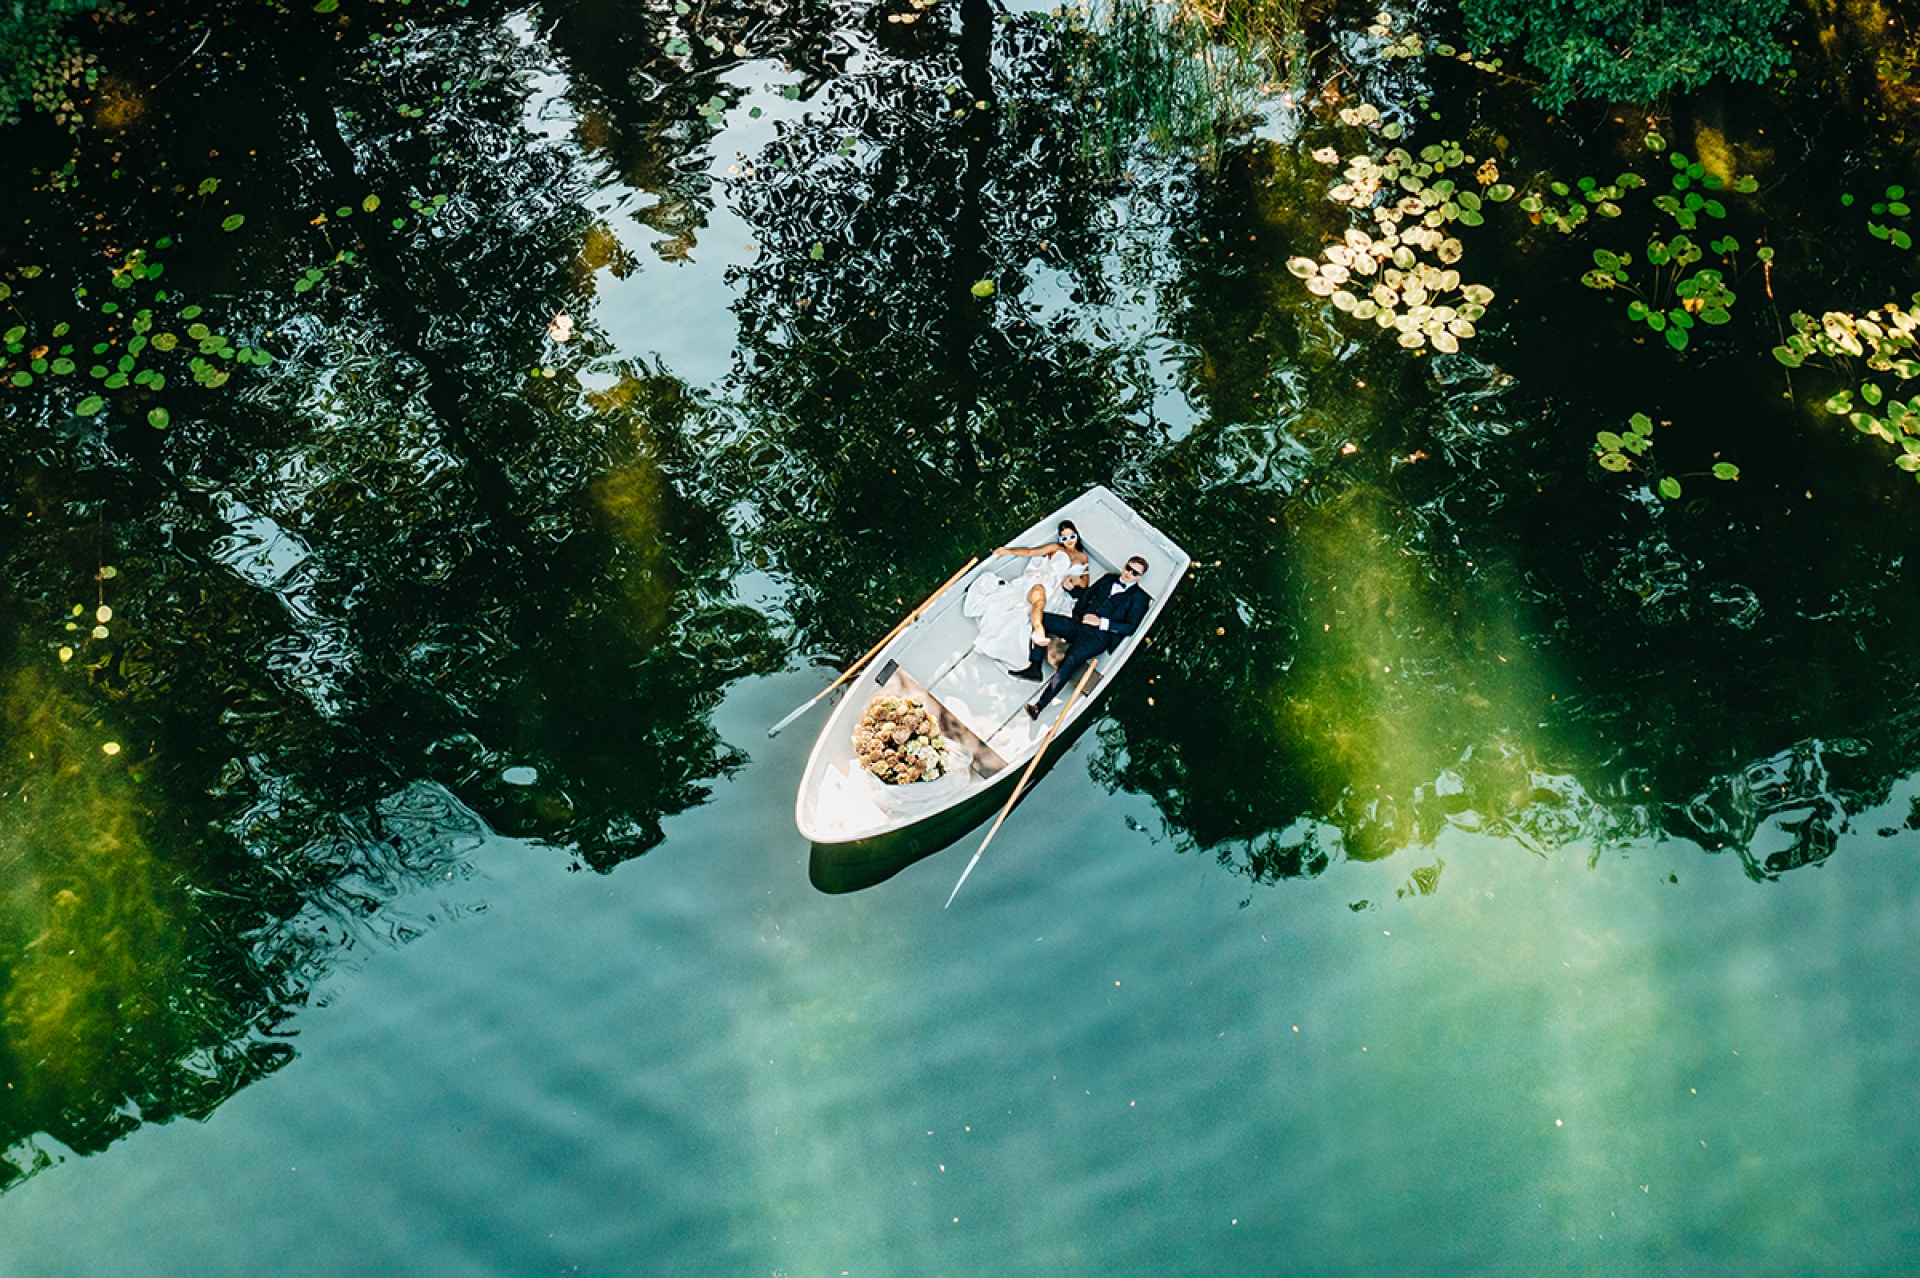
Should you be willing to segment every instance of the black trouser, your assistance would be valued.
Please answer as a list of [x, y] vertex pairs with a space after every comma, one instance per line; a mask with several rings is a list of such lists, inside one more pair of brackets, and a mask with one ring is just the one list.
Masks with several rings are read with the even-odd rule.
[[[1047, 634], [1069, 639], [1068, 650], [1059, 667], [1043, 687], [1035, 704], [1037, 709], [1044, 708], [1062, 688], [1070, 684], [1080, 669], [1091, 659], [1107, 651], [1107, 633], [1098, 627], [1077, 621], [1071, 617], [1053, 613], [1044, 613], [1042, 619]], [[1044, 662], [1046, 648], [1039, 645], [1031, 645], [1031, 662], [1037, 665]]]

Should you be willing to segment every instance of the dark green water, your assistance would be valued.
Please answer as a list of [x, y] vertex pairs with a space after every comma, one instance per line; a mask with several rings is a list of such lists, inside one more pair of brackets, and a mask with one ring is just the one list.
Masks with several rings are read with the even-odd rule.
[[[1594, 253], [1676, 230], [1649, 202], [1675, 171], [1636, 117], [1545, 118], [1508, 82], [1443, 60], [1388, 59], [1366, 13], [1314, 8], [1295, 53], [1249, 57], [1131, 13], [1080, 24], [974, 6], [476, 8], [346, 4], [329, 15], [247, 8], [89, 27], [98, 73], [72, 130], [42, 112], [0, 135], [8, 352], [0, 545], [0, 1004], [0, 1273], [1204, 1273], [1889, 1273], [1914, 1264], [1920, 792], [1918, 490], [1887, 446], [1819, 407], [1852, 373], [1771, 358], [1795, 311], [1866, 310], [1914, 289], [1914, 261], [1865, 231], [1867, 199], [1914, 174], [1902, 116], [1795, 81], [1674, 101], [1657, 123], [1669, 145], [1761, 188], [1725, 196], [1732, 313], [1680, 352], [1578, 280]], [[1197, 558], [1158, 635], [944, 912], [971, 841], [848, 896], [815, 892], [791, 812], [808, 733], [764, 734], [961, 562], [1095, 481], [1119, 489]], [[1628, 171], [1655, 182], [1570, 235], [1492, 201], [1450, 265], [1495, 296], [1457, 352], [1411, 351], [1310, 293], [1286, 266], [1356, 225], [1324, 161], [1396, 144], [1337, 115], [1367, 102], [1417, 148], [1449, 138], [1523, 190]], [[1602, 471], [1592, 441], [1649, 413], [1659, 470]]]

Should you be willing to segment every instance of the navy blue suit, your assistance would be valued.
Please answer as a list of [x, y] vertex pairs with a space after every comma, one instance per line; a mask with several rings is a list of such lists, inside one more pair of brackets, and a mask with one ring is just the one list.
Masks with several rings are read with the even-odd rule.
[[[1151, 606], [1151, 597], [1136, 583], [1116, 592], [1111, 587], [1123, 583], [1117, 574], [1108, 573], [1080, 592], [1071, 618], [1048, 612], [1042, 619], [1046, 633], [1069, 639], [1067, 654], [1034, 703], [1036, 709], [1044, 708], [1061, 689], [1071, 684], [1082, 666], [1093, 657], [1112, 651], [1123, 638], [1136, 632]], [[1035, 668], [1044, 661], [1045, 647], [1033, 644], [1030, 657]], [[1087, 616], [1106, 618], [1106, 629], [1083, 623]]]

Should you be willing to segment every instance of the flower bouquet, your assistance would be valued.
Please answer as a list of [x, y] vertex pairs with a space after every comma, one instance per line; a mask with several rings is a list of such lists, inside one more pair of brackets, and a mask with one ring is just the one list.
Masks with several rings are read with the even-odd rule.
[[854, 732], [854, 746], [861, 766], [884, 783], [897, 785], [936, 780], [948, 770], [948, 746], [920, 698], [879, 695], [870, 701]]

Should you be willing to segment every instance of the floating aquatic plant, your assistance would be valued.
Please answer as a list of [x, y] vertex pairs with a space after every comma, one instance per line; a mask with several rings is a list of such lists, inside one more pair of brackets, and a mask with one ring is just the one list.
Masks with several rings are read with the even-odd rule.
[[1902, 379], [1920, 376], [1920, 363], [1903, 353], [1915, 349], [1915, 331], [1920, 328], [1920, 294], [1915, 295], [1916, 306], [1904, 309], [1892, 303], [1859, 317], [1843, 312], [1826, 312], [1817, 321], [1804, 313], [1795, 313], [1790, 319], [1796, 331], [1773, 352], [1778, 360], [1789, 368], [1798, 368], [1814, 353], [1834, 359], [1863, 357], [1871, 370], [1893, 372]]
[[[1621, 202], [1628, 192], [1648, 186], [1648, 178], [1630, 171], [1603, 185], [1597, 177], [1584, 176], [1571, 183], [1553, 179], [1522, 197], [1518, 205], [1537, 222], [1569, 235], [1592, 217], [1610, 219], [1620, 217], [1625, 210]], [[1653, 198], [1653, 206], [1672, 217], [1682, 231], [1696, 230], [1701, 218], [1725, 219], [1728, 209], [1715, 194], [1727, 190], [1745, 194], [1758, 191], [1758, 179], [1744, 174], [1729, 181], [1707, 171], [1703, 164], [1678, 151], [1668, 154], [1671, 171], [1666, 180], [1671, 189]], [[1666, 140], [1652, 132], [1646, 135], [1648, 150], [1664, 152]]]
[[[1906, 220], [1911, 211], [1906, 199], [1906, 189], [1898, 184], [1885, 187], [1885, 197], [1869, 206], [1871, 215], [1886, 221], [1867, 221], [1867, 231], [1875, 238], [1889, 242], [1896, 248], [1904, 251], [1912, 247], [1913, 241], [1910, 233], [1902, 227], [1892, 224], [1892, 219]], [[1850, 205], [1854, 198], [1849, 194], [1842, 197], [1842, 205]]]
[[1377, 39], [1390, 41], [1381, 51], [1383, 56], [1390, 59], [1410, 59], [1430, 55], [1456, 61], [1490, 73], [1501, 71], [1503, 59], [1489, 55], [1478, 55], [1443, 42], [1436, 43], [1429, 47], [1419, 33], [1410, 31], [1397, 34], [1394, 30], [1394, 15], [1383, 10], [1375, 14], [1373, 22], [1367, 29], [1367, 34]]
[[[1364, 151], [1345, 158], [1342, 179], [1328, 190], [1328, 198], [1371, 216], [1373, 229], [1349, 228], [1340, 241], [1326, 246], [1318, 259], [1295, 255], [1286, 266], [1315, 295], [1327, 297], [1338, 310], [1395, 332], [1402, 347], [1455, 352], [1471, 336], [1494, 295], [1485, 285], [1466, 283], [1455, 266], [1465, 251], [1460, 240], [1447, 233], [1449, 225], [1480, 226], [1484, 202], [1493, 201], [1499, 168], [1491, 161], [1474, 170], [1475, 159], [1454, 141], [1424, 146], [1417, 155], [1400, 146], [1379, 155]], [[1364, 104], [1342, 110], [1341, 121], [1355, 127], [1382, 128], [1378, 109]], [[1487, 189], [1483, 194], [1445, 175], [1451, 170], [1472, 170], [1472, 181]], [[1323, 147], [1312, 152], [1313, 158], [1329, 165], [1343, 162], [1338, 148]]]
[[[1676, 350], [1685, 350], [1696, 321], [1715, 326], [1729, 322], [1731, 307], [1737, 297], [1718, 267], [1703, 267], [1689, 275], [1686, 269], [1704, 258], [1703, 249], [1686, 235], [1675, 236], [1671, 241], [1649, 240], [1645, 262], [1655, 270], [1646, 290], [1636, 286], [1628, 272], [1634, 261], [1631, 254], [1596, 248], [1592, 256], [1596, 267], [1582, 276], [1582, 284], [1597, 290], [1625, 289], [1636, 295], [1627, 307], [1628, 318], [1660, 334]], [[1709, 242], [1708, 248], [1725, 259], [1738, 253], [1739, 244], [1733, 236]], [[1755, 254], [1762, 263], [1771, 259], [1772, 250], [1762, 246]]]
[[[1657, 492], [1665, 499], [1678, 500], [1682, 494], [1681, 477], [1654, 473], [1651, 467], [1654, 423], [1645, 412], [1635, 412], [1630, 418], [1626, 432], [1603, 430], [1596, 434], [1596, 458], [1600, 466], [1609, 472], [1620, 473], [1635, 469], [1648, 470]], [[1729, 462], [1716, 462], [1709, 471], [1699, 473], [1724, 481], [1733, 481], [1739, 478], [1739, 467]]]
[[[160, 326], [172, 301], [166, 289], [153, 288], [149, 305], [135, 297], [135, 288], [154, 285], [164, 273], [164, 264], [154, 256], [172, 246], [171, 237], [162, 237], [150, 248], [132, 249], [113, 267], [108, 279], [116, 294], [127, 301], [102, 300], [94, 310], [126, 328], [107, 327], [87, 349], [92, 358], [84, 375], [99, 384], [99, 391], [81, 390], [72, 410], [78, 418], [96, 417], [109, 403], [105, 393], [136, 387], [149, 395], [164, 390], [169, 374], [151, 364], [153, 355], [170, 356], [183, 339]], [[16, 324], [0, 337], [7, 358], [0, 366], [5, 385], [24, 390], [46, 382], [49, 389], [58, 390], [58, 380], [79, 374], [83, 360], [79, 342], [64, 341], [78, 323], [84, 328], [92, 318], [82, 311], [80, 319], [55, 323], [44, 342], [30, 338], [27, 324]], [[235, 346], [229, 337], [215, 333], [204, 323], [194, 322], [186, 328], [187, 338], [197, 344], [198, 354], [187, 365], [196, 382], [209, 387], [221, 386], [231, 375], [231, 365], [268, 365], [273, 357], [262, 349]], [[144, 415], [155, 428], [165, 429], [171, 420], [167, 410], [150, 406]], [[193, 321], [203, 313], [198, 305], [188, 305], [176, 312], [178, 320]], [[18, 278], [31, 280], [42, 274], [38, 266], [20, 268]], [[73, 289], [74, 298], [85, 303], [90, 290], [84, 285]], [[0, 283], [0, 299], [13, 296], [13, 285]]]
[[1731, 183], [1706, 170], [1702, 163], [1676, 151], [1669, 154], [1669, 161], [1674, 171], [1669, 180], [1672, 190], [1653, 199], [1654, 206], [1672, 217], [1683, 231], [1696, 229], [1700, 218], [1724, 219], [1727, 215], [1726, 206], [1712, 194], [1728, 189], [1743, 194], [1750, 194], [1758, 190], [1758, 179], [1750, 175], [1737, 175]]
[[[1625, 192], [1645, 185], [1645, 180], [1635, 173], [1624, 173], [1603, 187], [1595, 177], [1583, 176], [1571, 185], [1557, 180], [1549, 182], [1543, 191], [1530, 192], [1519, 200], [1518, 207], [1532, 216], [1535, 221], [1564, 233], [1570, 233], [1588, 219], [1590, 208], [1593, 215], [1609, 219], [1619, 217], [1623, 211], [1619, 203]], [[1566, 201], [1565, 208], [1559, 207], [1550, 196]]]
[[[1881, 381], [1910, 382], [1920, 377], [1920, 349], [1920, 293], [1909, 308], [1890, 303], [1858, 317], [1846, 312], [1827, 312], [1817, 319], [1799, 312], [1789, 318], [1794, 330], [1772, 353], [1789, 370], [1819, 359], [1856, 382], [1856, 386], [1839, 390], [1824, 402], [1828, 413], [1846, 417], [1856, 430], [1900, 447], [1893, 464], [1920, 479], [1920, 394], [1903, 399], [1883, 386]], [[1870, 373], [1884, 376], [1861, 378], [1852, 371], [1855, 360], [1863, 360]]]

